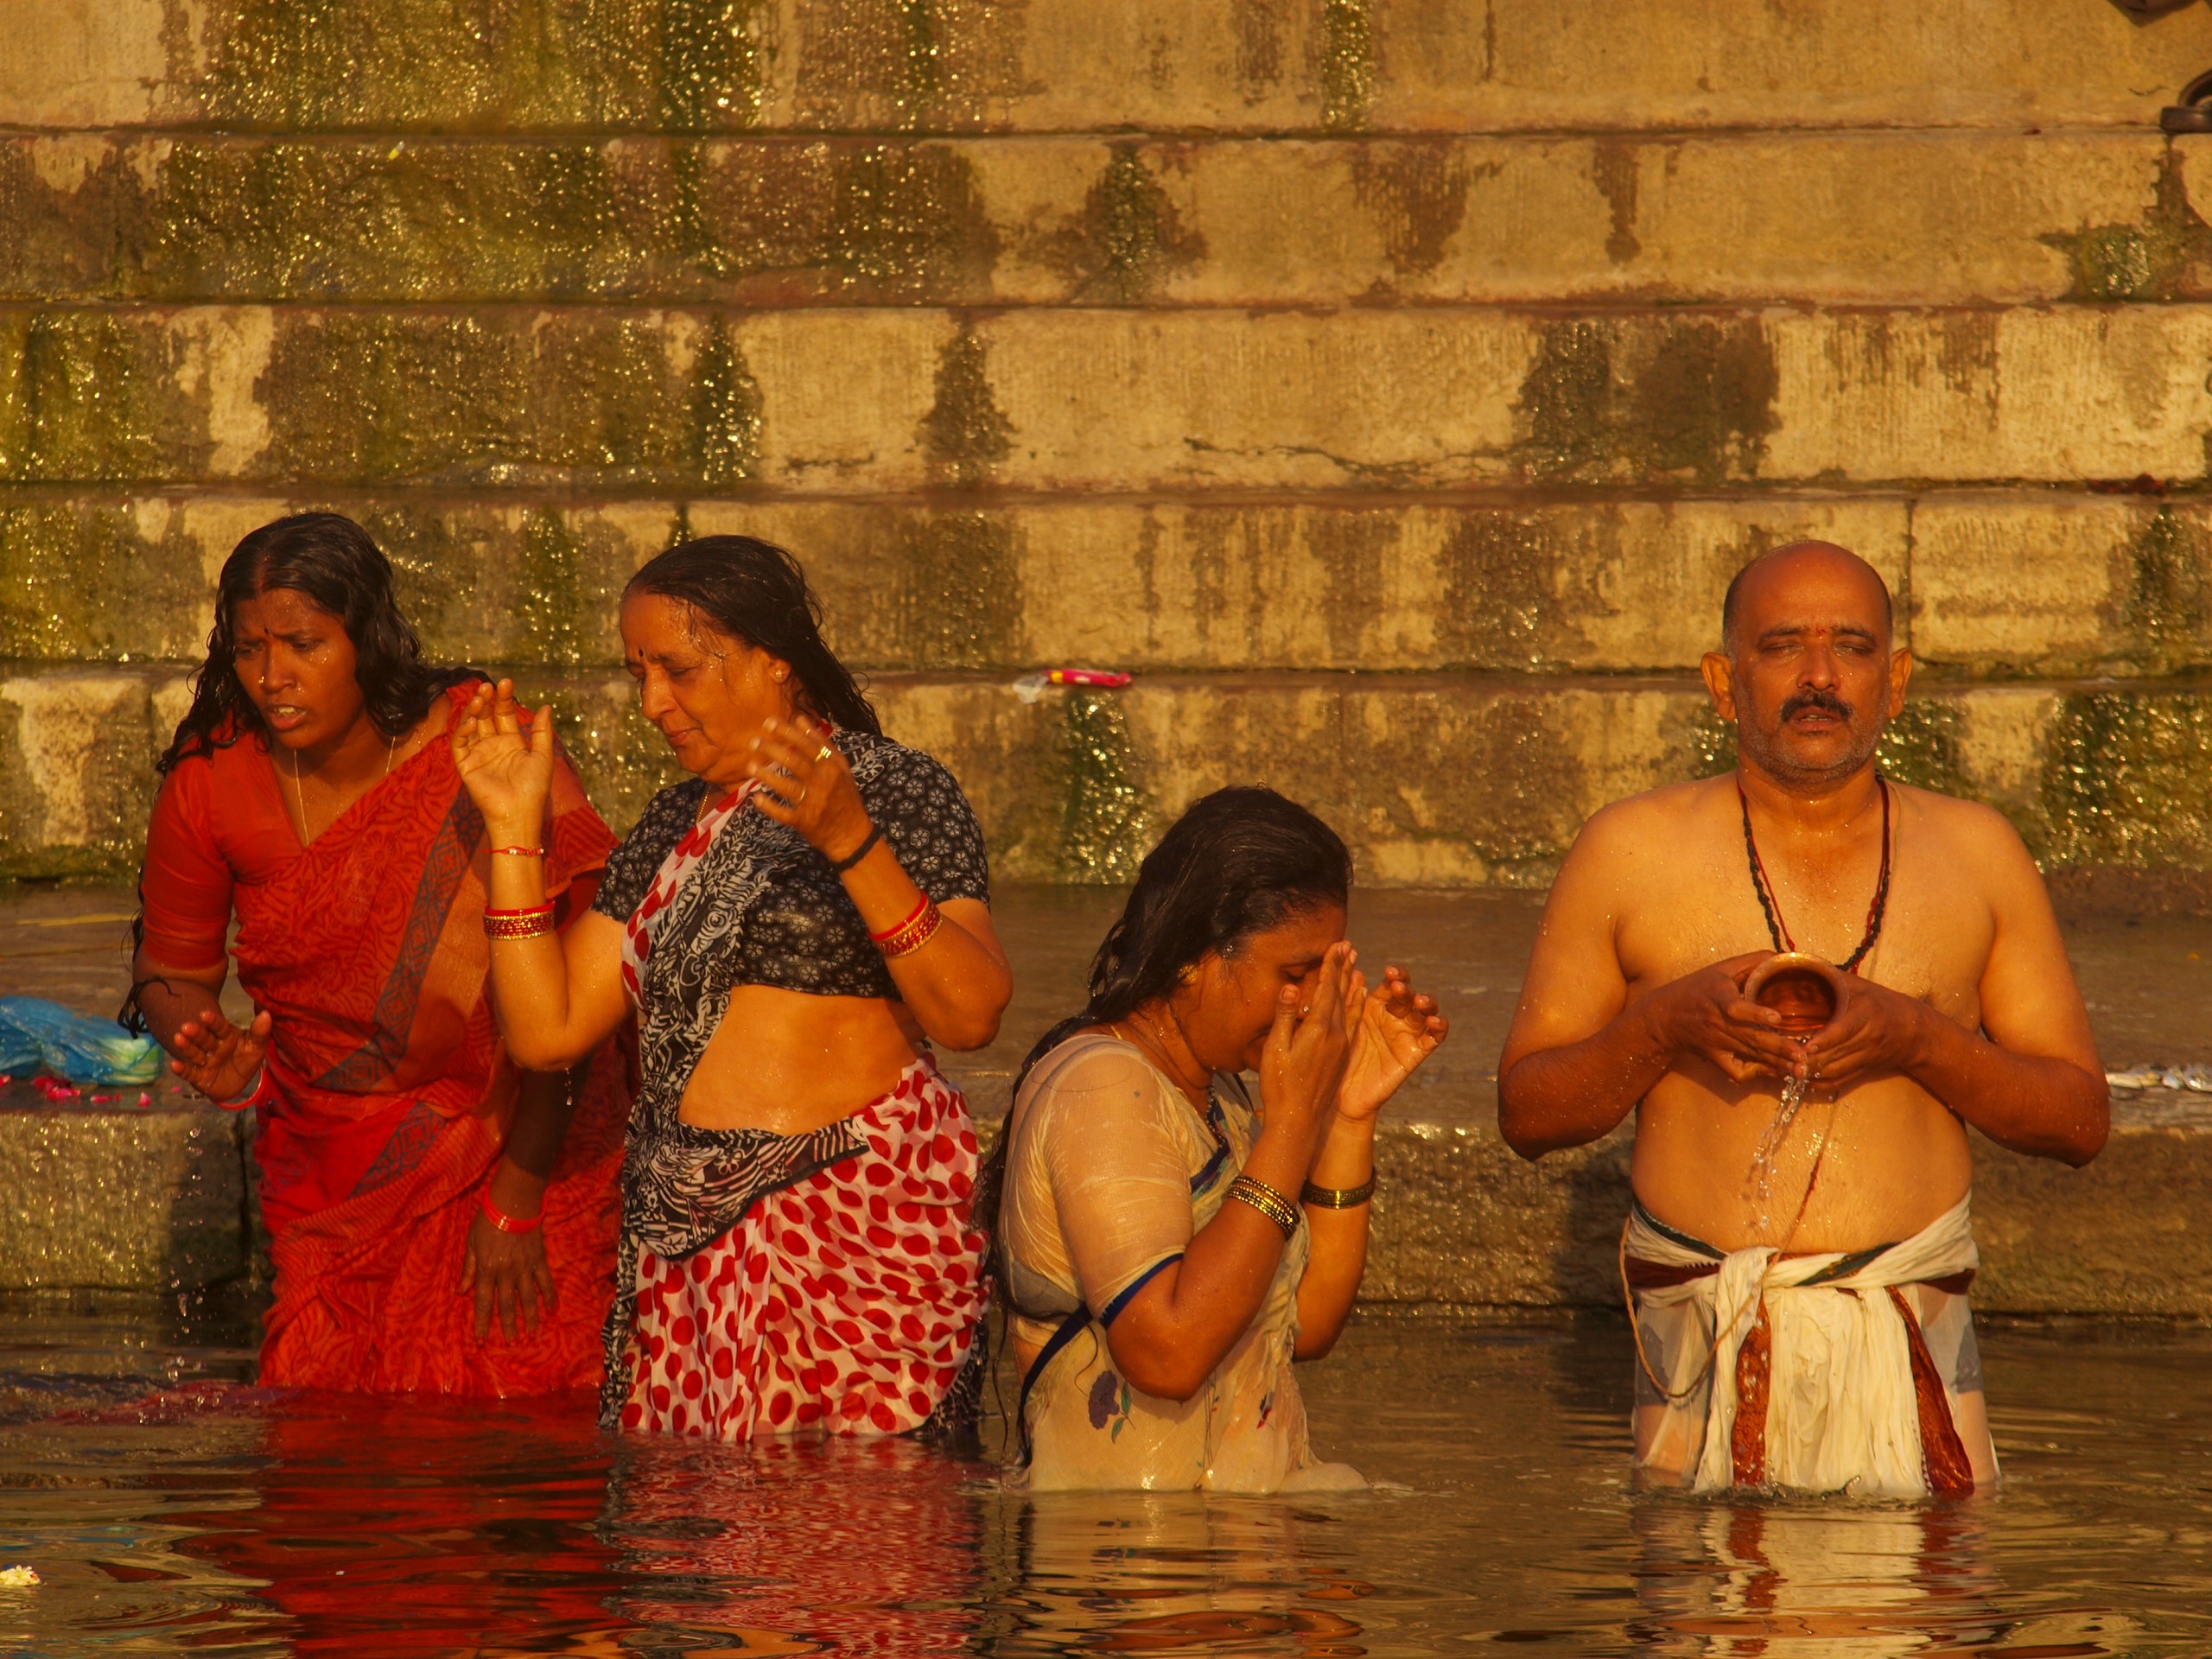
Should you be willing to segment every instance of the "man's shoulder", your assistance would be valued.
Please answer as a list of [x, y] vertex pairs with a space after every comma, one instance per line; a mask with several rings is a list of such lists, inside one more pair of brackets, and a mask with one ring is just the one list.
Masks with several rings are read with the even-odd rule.
[[1679, 847], [1686, 828], [1718, 811], [1732, 810], [1733, 790], [1727, 774], [1664, 785], [1605, 805], [1586, 822], [1577, 837], [1576, 850], [1584, 856], [1651, 850], [1671, 845]]
[[1987, 804], [1891, 780], [1891, 786], [1896, 792], [1910, 823], [1915, 822], [1963, 851], [1968, 849], [1985, 854], [1997, 852], [2026, 857], [2025, 849], [2018, 830], [2002, 812]]

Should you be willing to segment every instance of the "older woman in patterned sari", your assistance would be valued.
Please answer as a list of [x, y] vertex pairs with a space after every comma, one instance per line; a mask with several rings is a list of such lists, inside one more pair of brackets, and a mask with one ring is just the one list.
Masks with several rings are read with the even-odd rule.
[[[613, 859], [592, 913], [561, 936], [531, 861], [507, 860], [493, 874], [493, 992], [506, 1039], [527, 1065], [570, 1065], [638, 1010], [642, 1085], [624, 1166], [624, 1217], [601, 1414], [609, 1424], [731, 1440], [805, 1429], [868, 1433], [957, 1427], [973, 1383], [982, 1301], [982, 1240], [969, 1229], [977, 1147], [964, 1100], [936, 1071], [931, 1047], [979, 1048], [995, 1036], [1011, 982], [991, 922], [982, 836], [958, 786], [938, 762], [883, 737], [874, 709], [820, 637], [816, 601], [790, 554], [750, 537], [715, 537], [679, 545], [645, 564], [625, 593], [620, 626], [644, 709], [693, 779], [660, 792]], [[453, 736], [456, 765], [498, 840], [527, 842], [542, 821], [556, 761], [549, 719], [524, 723], [505, 683], [480, 691]]]
[[[620, 1054], [601, 1043], [552, 1072], [521, 1072], [501, 1046], [486, 1000], [485, 886], [498, 849], [455, 775], [445, 732], [477, 677], [423, 667], [414, 633], [395, 606], [390, 566], [359, 524], [324, 512], [280, 519], [245, 537], [221, 571], [208, 657], [169, 752], [149, 834], [132, 996], [136, 1014], [171, 1052], [175, 1072], [223, 1104], [257, 1110], [256, 1166], [277, 1276], [261, 1365], [264, 1382], [336, 1389], [503, 1395], [593, 1386], [600, 1376], [597, 1331], [608, 1301], [620, 1135], [629, 1097]], [[613, 837], [560, 765], [531, 836], [563, 926], [589, 906]], [[238, 977], [257, 1012], [240, 1028], [219, 1012], [232, 917]]]

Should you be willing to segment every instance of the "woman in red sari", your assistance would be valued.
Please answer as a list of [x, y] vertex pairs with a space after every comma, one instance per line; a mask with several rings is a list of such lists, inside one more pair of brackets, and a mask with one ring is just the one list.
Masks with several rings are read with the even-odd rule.
[[[261, 1363], [263, 1382], [284, 1386], [505, 1395], [595, 1386], [620, 1204], [615, 1187], [628, 1095], [621, 1055], [607, 1042], [566, 1073], [520, 1072], [504, 1052], [484, 994], [489, 953], [483, 918], [490, 866], [501, 853], [456, 775], [446, 733], [479, 677], [423, 666], [416, 636], [394, 604], [391, 568], [361, 527], [335, 514], [302, 514], [264, 526], [242, 541], [222, 569], [208, 656], [170, 750], [149, 834], [132, 1001], [181, 1077], [225, 1106], [256, 1109], [258, 1185], [277, 1274]], [[588, 908], [613, 840], [563, 760], [532, 850], [564, 923]], [[257, 1012], [244, 1029], [219, 1012], [232, 914], [239, 978]]]

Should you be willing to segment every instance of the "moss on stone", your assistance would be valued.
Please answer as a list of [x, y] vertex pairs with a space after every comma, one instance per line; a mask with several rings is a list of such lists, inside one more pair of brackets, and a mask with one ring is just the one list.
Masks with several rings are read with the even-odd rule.
[[662, 0], [658, 9], [661, 29], [658, 111], [666, 130], [692, 132], [753, 124], [759, 119], [765, 84], [764, 63], [750, 31], [756, 0]]
[[1544, 660], [1554, 598], [1554, 555], [1541, 528], [1509, 512], [1469, 512], [1462, 516], [1444, 545], [1441, 560], [1445, 589], [1436, 621], [1446, 665], [1511, 671], [1539, 667]]
[[726, 321], [717, 316], [702, 327], [693, 373], [693, 424], [696, 476], [705, 485], [715, 486], [741, 483], [753, 477], [759, 464], [761, 403], [760, 392]]
[[1375, 88], [1376, 71], [1372, 27], [1366, 0], [1322, 0], [1319, 68], [1322, 97], [1322, 125], [1331, 131], [1354, 130], [1363, 125]]
[[943, 483], [959, 488], [973, 488], [987, 481], [993, 465], [1011, 453], [1012, 423], [998, 404], [988, 375], [988, 348], [971, 324], [965, 321], [940, 353], [932, 406], [919, 423], [918, 435], [932, 473]]
[[1012, 526], [1003, 515], [977, 512], [950, 512], [912, 516], [901, 524], [898, 563], [900, 603], [897, 645], [907, 661], [918, 668], [1004, 668], [1019, 662], [1024, 599]]
[[110, 505], [22, 501], [0, 504], [0, 658], [48, 662], [124, 662], [196, 658], [205, 644], [209, 594], [198, 547], [182, 536], [178, 511], [156, 507], [143, 514]]
[[1493, 162], [1474, 166], [1458, 156], [1452, 143], [1439, 141], [1363, 143], [1353, 157], [1355, 199], [1375, 217], [1382, 237], [1386, 257], [1399, 276], [1421, 276], [1434, 272], [1464, 221], [1469, 188], [1477, 178], [1496, 175], [1503, 164]]
[[1960, 766], [1961, 706], [1955, 698], [1945, 696], [1910, 697], [1902, 710], [1885, 728], [1877, 751], [1878, 763], [1885, 773], [1900, 783], [1952, 795], [1971, 794]]
[[1131, 882], [1150, 841], [1147, 803], [1134, 774], [1125, 713], [1116, 695], [1074, 688], [1064, 694], [1055, 780], [1063, 801], [1057, 858], [1058, 878], [1073, 883], [1113, 885]]
[[1755, 477], [1764, 451], [1764, 441], [1777, 427], [1778, 367], [1761, 323], [1753, 317], [1720, 321], [1669, 319], [1648, 326], [1566, 321], [1545, 325], [1517, 402], [1525, 435], [1516, 455], [1522, 471], [1531, 479], [1630, 481], [1645, 479], [1674, 479], [1706, 484]]
[[130, 316], [102, 310], [34, 311], [0, 317], [0, 477], [23, 481], [93, 481], [149, 476], [191, 476], [204, 455], [204, 421], [177, 391], [164, 337]]
[[2193, 208], [2184, 179], [2183, 152], [2170, 142], [2155, 182], [2152, 203], [2135, 222], [2089, 226], [2075, 232], [2043, 235], [2039, 239], [2066, 257], [2072, 278], [2066, 299], [2080, 302], [2103, 303], [2122, 301], [2166, 301], [2202, 298], [2212, 287], [2212, 230]]
[[2212, 619], [2212, 559], [2202, 524], [2162, 504], [2120, 555], [2125, 563], [2125, 596], [2118, 620], [2131, 662], [2143, 671], [2159, 675], [2204, 665]]
[[213, 121], [226, 126], [284, 130], [489, 126], [542, 130], [658, 125], [677, 130], [733, 130], [757, 122], [766, 67], [756, 40], [759, 0], [517, 0], [494, 6], [455, 6], [444, 0], [231, 0], [203, 21], [209, 61], [197, 91]]
[[1084, 205], [1070, 224], [1046, 241], [1042, 256], [1068, 283], [1071, 297], [1080, 302], [1132, 305], [1154, 296], [1168, 275], [1198, 265], [1206, 252], [1203, 238], [1183, 226], [1173, 203], [1146, 162], [1142, 145], [1129, 140], [1109, 147], [1108, 163], [1086, 194]]
[[2040, 821], [2025, 825], [2031, 849], [2047, 868], [2077, 866], [2212, 868], [2212, 695], [2168, 690], [2154, 696], [2124, 691], [2084, 691], [2063, 697], [2046, 741], [2038, 793]]

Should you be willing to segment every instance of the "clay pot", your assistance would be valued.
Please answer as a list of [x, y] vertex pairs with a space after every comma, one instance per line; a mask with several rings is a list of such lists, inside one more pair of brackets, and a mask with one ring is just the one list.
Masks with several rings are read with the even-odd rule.
[[1823, 1028], [1834, 1017], [1841, 1000], [1843, 975], [1833, 963], [1805, 953], [1779, 953], [1757, 966], [1747, 977], [1744, 991], [1747, 999], [1782, 1014], [1783, 1035], [1806, 1038]]

